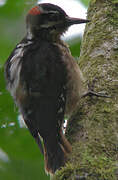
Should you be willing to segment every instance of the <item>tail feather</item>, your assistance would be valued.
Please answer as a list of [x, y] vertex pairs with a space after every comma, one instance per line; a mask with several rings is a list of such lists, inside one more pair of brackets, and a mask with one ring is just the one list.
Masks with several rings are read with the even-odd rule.
[[60, 138], [58, 137], [53, 136], [52, 139], [50, 136], [48, 139], [44, 140], [44, 150], [45, 166], [45, 170], [49, 173], [54, 174], [56, 170], [61, 168], [65, 163], [67, 159], [67, 154], [71, 152], [71, 146], [62, 133], [61, 135], [60, 133]]

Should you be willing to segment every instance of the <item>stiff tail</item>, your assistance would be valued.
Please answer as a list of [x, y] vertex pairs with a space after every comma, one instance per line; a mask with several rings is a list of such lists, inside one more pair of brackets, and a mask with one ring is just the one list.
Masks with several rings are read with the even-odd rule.
[[68, 153], [72, 152], [71, 151], [71, 146], [70, 144], [62, 133], [60, 133], [59, 137], [53, 136], [49, 137], [45, 140], [44, 141], [44, 150], [45, 166], [45, 170], [49, 173], [54, 174], [57, 169], [60, 169], [60, 167], [64, 166], [65, 162], [66, 162]]

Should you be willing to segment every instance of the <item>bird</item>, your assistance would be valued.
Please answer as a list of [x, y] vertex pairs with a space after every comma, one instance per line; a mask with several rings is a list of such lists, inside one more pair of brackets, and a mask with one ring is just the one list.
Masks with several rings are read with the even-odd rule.
[[23, 117], [25, 123], [31, 134], [35, 140], [44, 156], [45, 168], [46, 171], [51, 174], [55, 174], [56, 170], [57, 170], [64, 166], [68, 159], [69, 155], [72, 151], [72, 148], [70, 143], [66, 138], [63, 132], [64, 116], [70, 116], [76, 108], [77, 106], [82, 92], [83, 86], [82, 87], [83, 79], [82, 74], [78, 65], [74, 58], [72, 56], [68, 46], [62, 39], [62, 35], [66, 32], [71, 25], [85, 23], [89, 22], [89, 20], [85, 19], [76, 18], [68, 16], [64, 10], [58, 6], [53, 4], [47, 3], [38, 4], [30, 9], [26, 17], [26, 33], [20, 43], [17, 44], [14, 50], [13, 50], [5, 63], [5, 73], [6, 85], [8, 90], [13, 98], [15, 103]]

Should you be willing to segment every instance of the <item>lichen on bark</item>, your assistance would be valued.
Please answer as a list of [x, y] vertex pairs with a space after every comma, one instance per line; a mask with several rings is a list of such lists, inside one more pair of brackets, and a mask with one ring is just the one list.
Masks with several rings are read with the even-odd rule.
[[72, 115], [69, 121], [66, 134], [70, 140], [73, 147], [73, 151], [69, 158], [68, 163], [61, 170], [57, 171], [53, 179], [58, 180], [75, 180], [79, 179], [92, 180], [118, 180], [118, 0], [91, 0], [88, 10], [88, 17], [86, 17], [92, 21], [86, 25], [86, 27], [83, 39], [80, 58], [79, 65], [83, 73], [86, 80], [85, 85], [94, 83], [94, 91], [106, 93], [112, 97], [110, 98], [104, 98], [88, 97], [81, 99], [78, 109], [76, 113]]

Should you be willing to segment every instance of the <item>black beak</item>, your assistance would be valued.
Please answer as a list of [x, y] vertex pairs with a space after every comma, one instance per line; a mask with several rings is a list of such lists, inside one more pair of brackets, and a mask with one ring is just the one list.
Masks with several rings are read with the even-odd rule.
[[76, 24], [86, 23], [91, 22], [89, 20], [77, 18], [70, 17], [66, 17], [66, 21], [68, 26], [70, 26]]

